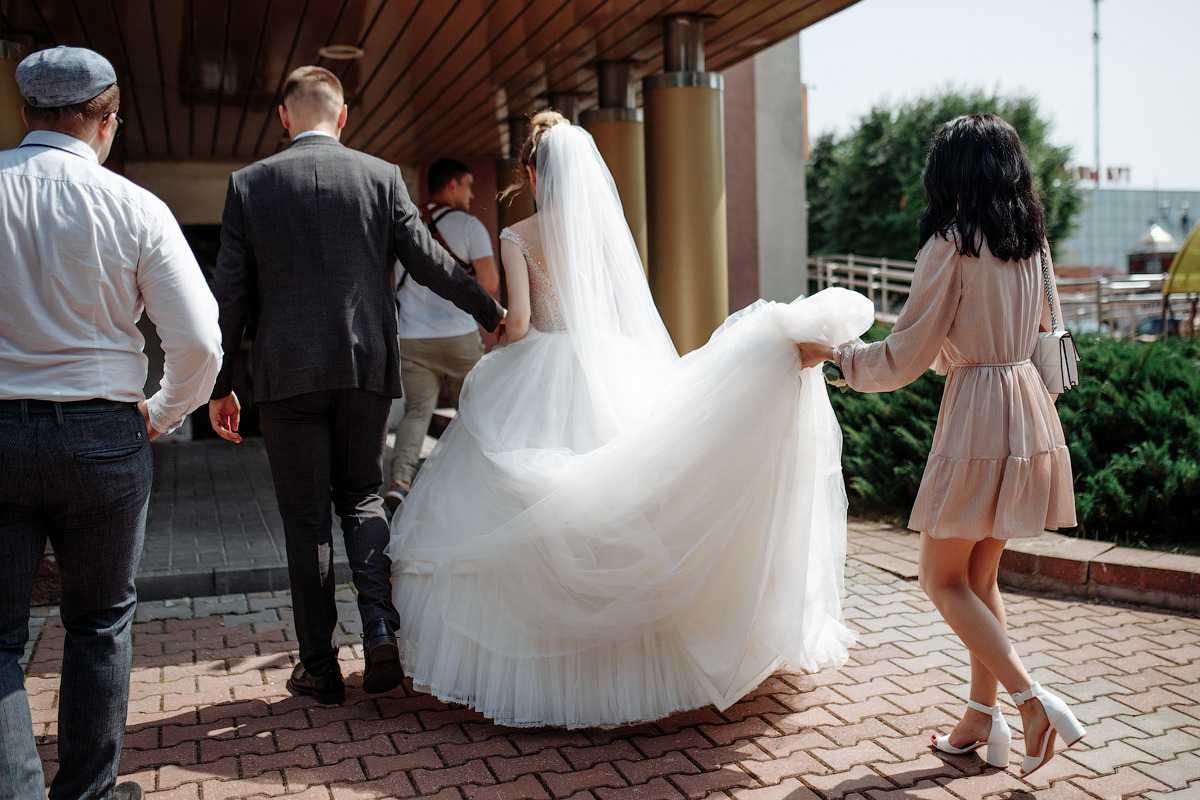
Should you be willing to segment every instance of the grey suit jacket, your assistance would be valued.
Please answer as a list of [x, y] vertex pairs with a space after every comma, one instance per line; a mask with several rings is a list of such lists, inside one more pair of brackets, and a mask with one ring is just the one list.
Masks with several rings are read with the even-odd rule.
[[392, 269], [398, 257], [413, 278], [474, 316], [487, 330], [494, 330], [501, 318], [501, 307], [433, 240], [410, 199], [397, 166], [346, 147], [328, 136], [308, 136], [295, 141], [288, 149], [231, 174], [222, 221], [221, 246], [212, 288], [219, 303], [225, 358], [211, 397], [225, 397], [232, 389], [232, 354], [237, 352], [249, 318], [255, 326], [252, 359], [255, 399], [269, 401], [326, 389], [359, 388], [394, 397], [401, 395], [398, 331], [392, 284]]

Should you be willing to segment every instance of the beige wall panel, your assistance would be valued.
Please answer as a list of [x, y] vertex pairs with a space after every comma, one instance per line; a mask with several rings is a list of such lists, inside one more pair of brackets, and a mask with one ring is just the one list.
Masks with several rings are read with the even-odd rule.
[[700, 347], [728, 314], [727, 238], [722, 105], [722, 91], [707, 87], [669, 87], [644, 91], [646, 129], [647, 197], [650, 262], [649, 279], [655, 301], [680, 354]]
[[243, 162], [148, 162], [127, 161], [124, 166], [124, 173], [127, 178], [158, 196], [166, 203], [181, 225], [198, 224], [220, 224], [230, 173], [247, 165]]

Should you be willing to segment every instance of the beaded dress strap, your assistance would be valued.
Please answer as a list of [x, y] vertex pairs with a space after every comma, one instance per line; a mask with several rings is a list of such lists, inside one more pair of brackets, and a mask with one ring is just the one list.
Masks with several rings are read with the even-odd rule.
[[521, 236], [509, 227], [506, 227], [501, 231], [500, 236], [501, 239], [507, 239], [517, 244], [525, 255], [529, 253], [529, 247]]

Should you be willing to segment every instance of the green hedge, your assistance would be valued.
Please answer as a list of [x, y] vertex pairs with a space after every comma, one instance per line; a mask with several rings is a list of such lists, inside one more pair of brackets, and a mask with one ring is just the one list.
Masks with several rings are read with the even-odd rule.
[[[1059, 398], [1058, 409], [1072, 457], [1079, 528], [1062, 533], [1127, 545], [1200, 553], [1200, 431], [1200, 338], [1147, 343], [1107, 338], [1076, 339], [1082, 359], [1080, 386]], [[888, 394], [831, 393], [844, 435], [843, 460], [852, 512], [904, 523], [918, 489], [934, 430], [945, 379], [929, 372], [908, 387]], [[888, 329], [876, 325], [864, 338], [869, 341], [884, 337]]]

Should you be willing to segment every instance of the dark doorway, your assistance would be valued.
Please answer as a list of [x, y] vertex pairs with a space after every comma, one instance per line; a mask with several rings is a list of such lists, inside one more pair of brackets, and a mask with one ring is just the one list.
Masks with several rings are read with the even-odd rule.
[[[225, 353], [225, 358], [235, 358], [233, 388], [242, 404], [240, 434], [255, 436], [259, 435], [258, 413], [254, 401], [249, 354], [250, 340], [244, 339], [241, 348], [234, 354]], [[221, 225], [182, 225], [182, 230], [197, 260], [207, 282], [211, 285], [215, 272], [220, 245]], [[192, 434], [194, 439], [216, 438], [209, 421], [207, 403], [192, 414]]]

